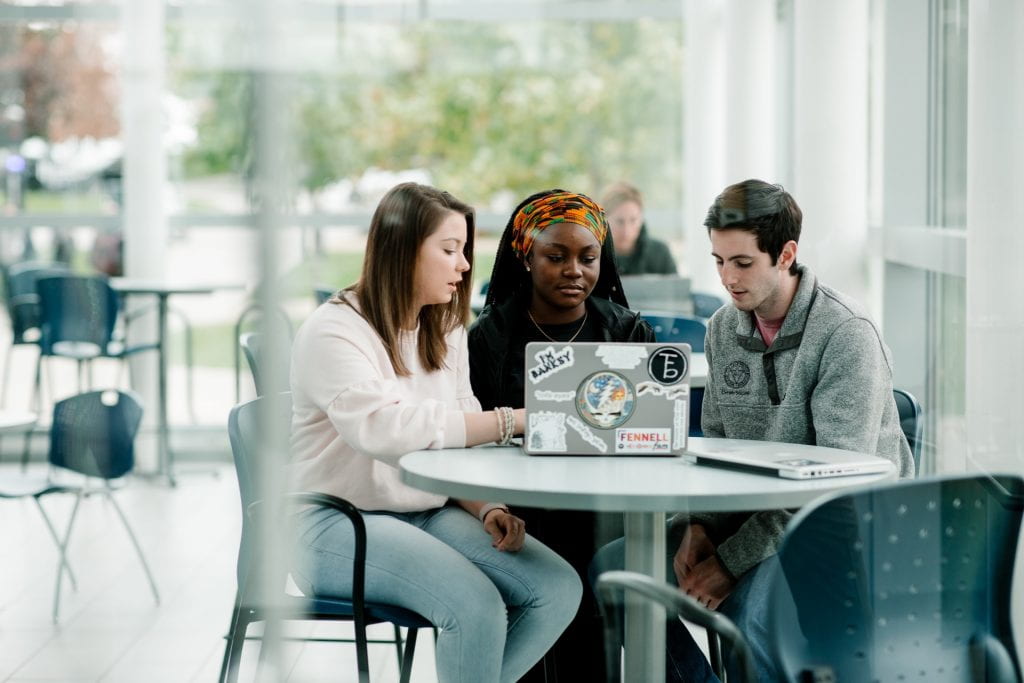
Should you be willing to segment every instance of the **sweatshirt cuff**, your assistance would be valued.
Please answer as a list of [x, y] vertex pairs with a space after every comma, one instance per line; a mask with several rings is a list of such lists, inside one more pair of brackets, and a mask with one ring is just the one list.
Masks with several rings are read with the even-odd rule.
[[466, 433], [464, 412], [459, 411], [449, 410], [445, 418], [445, 426], [441, 441], [441, 448], [462, 448], [466, 446]]

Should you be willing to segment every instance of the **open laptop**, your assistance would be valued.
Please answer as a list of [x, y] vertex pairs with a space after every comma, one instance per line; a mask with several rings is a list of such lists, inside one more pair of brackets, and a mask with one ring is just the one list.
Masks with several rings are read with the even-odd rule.
[[695, 457], [696, 463], [751, 471], [757, 473], [791, 479], [805, 479], [882, 473], [890, 471], [895, 465], [884, 458], [834, 448], [795, 446], [783, 443], [746, 440], [716, 440], [713, 445], [707, 446], [694, 444], [686, 455]]
[[642, 312], [671, 312], [677, 315], [693, 315], [693, 303], [691, 293], [691, 282], [689, 278], [675, 275], [650, 275], [631, 275], [621, 276], [622, 287], [631, 309]]
[[690, 391], [690, 345], [678, 343], [583, 343], [531, 342], [525, 348], [525, 388], [526, 428], [523, 450], [533, 455], [681, 456], [687, 445]]

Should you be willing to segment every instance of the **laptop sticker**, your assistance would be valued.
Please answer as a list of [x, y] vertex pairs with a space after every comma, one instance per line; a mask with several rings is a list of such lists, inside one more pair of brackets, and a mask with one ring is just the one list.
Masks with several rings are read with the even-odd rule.
[[621, 426], [632, 414], [635, 407], [635, 391], [627, 379], [618, 373], [610, 371], [599, 371], [588, 376], [579, 386], [576, 397], [576, 407], [581, 418], [589, 425], [601, 429], [610, 429]]
[[654, 428], [638, 429], [620, 428], [615, 431], [615, 449], [617, 453], [662, 453], [670, 451], [671, 429], [667, 428]]
[[569, 402], [574, 400], [576, 395], [575, 392], [569, 391], [562, 392], [543, 390], [535, 390], [534, 395], [537, 401]]
[[572, 367], [574, 363], [573, 351], [572, 347], [566, 347], [556, 352], [553, 346], [549, 346], [533, 355], [538, 364], [529, 369], [530, 380], [535, 384], [562, 370]]
[[596, 448], [603, 453], [607, 451], [608, 446], [603, 440], [592, 432], [584, 423], [574, 416], [569, 415], [566, 419], [567, 424], [574, 429], [587, 443]]
[[529, 414], [529, 445], [531, 450], [553, 452], [567, 452], [565, 420], [567, 416], [563, 413], [544, 411]]
[[686, 385], [675, 387], [669, 387], [653, 382], [641, 382], [636, 385], [636, 393], [637, 397], [648, 396], [661, 396], [668, 400], [675, 400], [687, 397], [689, 394], [689, 387]]
[[629, 345], [623, 344], [616, 345], [600, 345], [594, 354], [602, 360], [611, 369], [633, 369], [639, 366], [643, 359], [649, 355], [645, 347], [633, 344]]
[[687, 359], [685, 354], [677, 348], [671, 347], [662, 347], [653, 352], [648, 363], [648, 372], [651, 378], [662, 385], [670, 385], [678, 383], [684, 379], [687, 373]]
[[687, 444], [689, 411], [688, 406], [688, 402], [683, 400], [677, 400], [674, 405], [673, 416], [673, 428], [674, 432], [673, 449], [677, 450], [685, 448]]

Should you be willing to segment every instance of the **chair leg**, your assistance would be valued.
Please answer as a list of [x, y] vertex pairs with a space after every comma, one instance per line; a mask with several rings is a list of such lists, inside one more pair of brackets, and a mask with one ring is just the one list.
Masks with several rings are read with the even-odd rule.
[[77, 582], [74, 576], [65, 554], [62, 550], [62, 544], [57, 532], [41, 503], [40, 499], [37, 495], [34, 499], [42, 517], [51, 536], [55, 543], [58, 550], [60, 563], [59, 568], [59, 572], [62, 570], [67, 572], [70, 581], [73, 589], [77, 591]]
[[714, 674], [724, 683], [726, 679], [726, 674], [722, 658], [721, 643], [716, 633], [709, 631], [707, 633], [710, 665]]
[[403, 639], [401, 629], [397, 624], [392, 624], [394, 635], [394, 641], [399, 669], [401, 671], [403, 656]]
[[226, 639], [225, 650], [218, 682], [222, 683], [236, 683], [238, 676], [238, 669], [249, 621], [249, 610], [241, 606], [238, 596], [235, 603], [228, 632]]
[[359, 683], [370, 683], [369, 672], [367, 637], [365, 629], [365, 625], [355, 622], [355, 636], [357, 652], [358, 674]]
[[11, 357], [14, 349], [14, 345], [13, 343], [6, 349], [5, 356], [4, 367], [2, 384], [0, 384], [0, 408], [6, 407], [7, 386], [9, 382]]
[[79, 489], [76, 495], [76, 499], [71, 513], [63, 542], [61, 542], [59, 547], [60, 557], [58, 561], [58, 566], [53, 608], [52, 617], [53, 624], [56, 624], [58, 620], [60, 596], [61, 592], [63, 568], [66, 563], [66, 550], [81, 501], [84, 496], [84, 490]]
[[409, 683], [410, 679], [418, 630], [414, 628], [409, 628], [407, 632], [406, 642], [405, 642], [403, 659], [400, 666], [400, 683]]
[[108, 488], [102, 490], [106, 497], [111, 503], [121, 520], [135, 549], [143, 568], [151, 588], [156, 604], [159, 605], [160, 601], [158, 590], [141, 548], [133, 531], [125, 515]]
[[195, 410], [194, 373], [194, 349], [193, 330], [190, 322], [182, 311], [174, 309], [169, 309], [174, 313], [181, 318], [184, 327], [185, 341], [186, 379], [187, 402], [190, 419], [193, 424], [197, 423], [197, 419]]

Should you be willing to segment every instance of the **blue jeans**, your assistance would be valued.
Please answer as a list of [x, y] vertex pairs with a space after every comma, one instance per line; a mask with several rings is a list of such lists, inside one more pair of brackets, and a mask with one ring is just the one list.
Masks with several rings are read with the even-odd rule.
[[[583, 588], [575, 571], [550, 549], [528, 536], [520, 552], [500, 552], [491, 546], [491, 538], [478, 520], [461, 508], [451, 505], [418, 513], [363, 512], [367, 533], [365, 600], [401, 606], [426, 617], [439, 631], [436, 644], [436, 666], [439, 683], [457, 682], [480, 683], [516, 681], [540, 659], [576, 614]], [[353, 541], [352, 525], [344, 515], [328, 508], [310, 508], [297, 514], [297, 556], [292, 573], [299, 588], [327, 596], [351, 596]]]
[[[743, 575], [730, 595], [719, 606], [718, 611], [733, 621], [746, 638], [752, 652], [757, 680], [764, 683], [779, 681], [779, 676], [768, 646], [767, 617], [768, 598], [778, 561], [773, 555]], [[718, 683], [719, 679], [712, 671], [707, 659], [684, 624], [677, 618], [667, 620], [666, 645], [666, 681], [686, 683]], [[590, 567], [589, 580], [593, 588], [598, 576], [604, 571], [624, 569], [625, 539], [617, 539], [598, 551]], [[667, 543], [666, 577], [672, 585], [678, 585], [671, 563], [679, 543], [677, 538]], [[740, 680], [734, 661], [723, 644], [723, 660], [730, 680]]]

